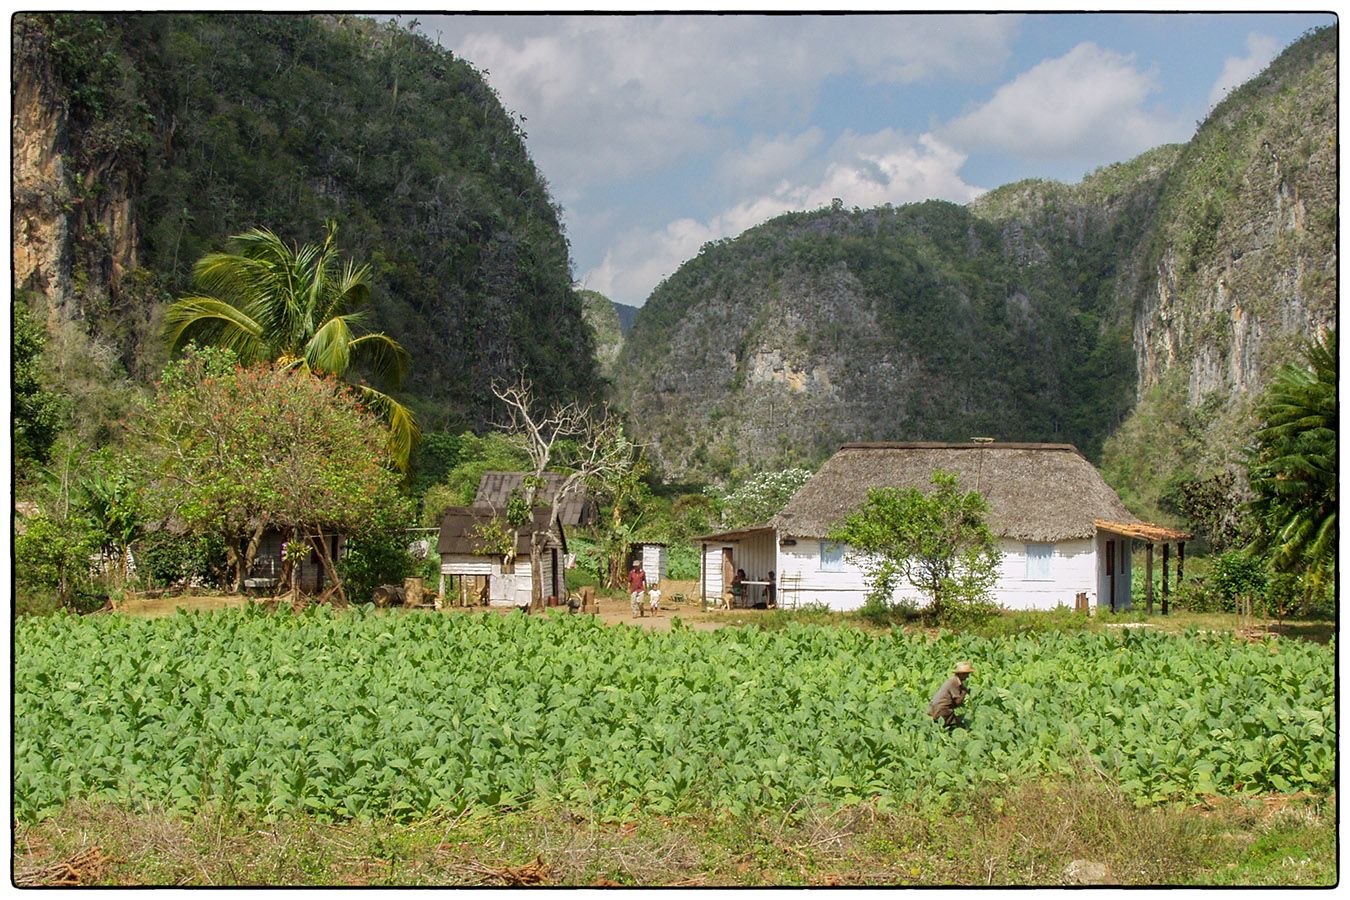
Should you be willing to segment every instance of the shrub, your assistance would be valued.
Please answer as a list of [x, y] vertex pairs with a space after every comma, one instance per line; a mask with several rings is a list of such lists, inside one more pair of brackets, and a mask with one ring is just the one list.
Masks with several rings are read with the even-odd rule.
[[1169, 604], [1170, 608], [1198, 613], [1219, 612], [1224, 610], [1224, 601], [1217, 591], [1211, 587], [1206, 578], [1189, 578], [1177, 585], [1170, 598]]
[[668, 547], [667, 552], [667, 577], [674, 580], [689, 580], [699, 578], [701, 573], [699, 550], [697, 546], [686, 544], [675, 544]]
[[881, 627], [887, 627], [914, 621], [922, 616], [916, 601], [907, 598], [897, 601], [887, 599], [874, 592], [869, 594], [863, 605], [856, 612], [857, 617], [871, 624]]
[[1267, 580], [1263, 561], [1242, 551], [1231, 551], [1214, 558], [1209, 580], [1220, 599], [1225, 611], [1233, 609], [1235, 598], [1239, 596], [1261, 596], [1265, 592]]
[[[341, 556], [337, 562], [337, 569], [344, 582], [349, 599], [353, 602], [373, 602], [375, 589], [384, 584], [402, 584], [405, 578], [419, 574], [422, 564], [409, 551], [410, 537], [401, 529], [392, 529], [348, 541], [345, 545]], [[429, 555], [434, 555], [434, 545]]]
[[224, 547], [218, 538], [210, 535], [175, 535], [159, 530], [146, 536], [136, 544], [134, 551], [137, 569], [147, 588], [168, 587], [194, 582], [203, 582], [219, 585], [222, 580], [226, 564]]
[[25, 532], [14, 537], [13, 549], [16, 581], [21, 587], [28, 589], [30, 596], [53, 592], [59, 604], [69, 607], [81, 606], [78, 599], [91, 593], [90, 576], [90, 557], [99, 549], [84, 520], [71, 518], [62, 520], [40, 513], [27, 519]]

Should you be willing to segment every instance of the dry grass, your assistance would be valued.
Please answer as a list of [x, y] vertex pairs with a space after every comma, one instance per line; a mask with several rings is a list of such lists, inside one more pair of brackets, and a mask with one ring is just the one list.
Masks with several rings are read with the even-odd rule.
[[13, 840], [14, 873], [27, 884], [186, 885], [662, 885], [675, 886], [824, 885], [1054, 885], [1066, 883], [1070, 862], [1084, 859], [1104, 865], [1108, 884], [1327, 884], [1336, 881], [1334, 798], [1219, 799], [1198, 806], [1137, 809], [1109, 785], [1094, 780], [1029, 785], [937, 805], [914, 804], [887, 813], [868, 803], [834, 811], [807, 807], [773, 815], [738, 817], [710, 813], [678, 817], [640, 815], [625, 823], [604, 823], [586, 810], [555, 808], [505, 813], [466, 811], [413, 823], [322, 823], [299, 817], [272, 822], [207, 809], [185, 821], [162, 812], [73, 804], [52, 820], [16, 827]]

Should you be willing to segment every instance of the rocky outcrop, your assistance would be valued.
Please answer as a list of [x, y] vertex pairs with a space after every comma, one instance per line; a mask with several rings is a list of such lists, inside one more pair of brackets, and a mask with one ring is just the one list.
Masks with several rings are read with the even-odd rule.
[[[669, 475], [716, 477], [823, 458], [842, 441], [876, 439], [964, 439], [974, 436], [1075, 442], [1092, 459], [1126, 456], [1153, 461], [1148, 478], [1215, 467], [1238, 453], [1251, 429], [1253, 400], [1304, 340], [1336, 325], [1336, 33], [1329, 30], [1308, 35], [1220, 105], [1187, 144], [1160, 147], [1126, 163], [1103, 167], [1075, 185], [1027, 180], [989, 192], [960, 214], [940, 203], [850, 212], [838, 208], [783, 216], [731, 240], [712, 243], [662, 284], [643, 307], [619, 361], [618, 390]], [[1176, 434], [1152, 425], [1162, 415], [1195, 439], [1187, 450], [1163, 450]]]
[[66, 170], [68, 143], [65, 108], [57, 93], [50, 61], [40, 48], [32, 46], [35, 36], [16, 28], [13, 40], [13, 79], [11, 135], [13, 167], [12, 172], [13, 285], [16, 291], [36, 291], [63, 305], [72, 298], [70, 219], [68, 209], [71, 199]]
[[127, 291], [128, 279], [137, 280], [139, 234], [133, 197], [138, 186], [121, 153], [101, 149], [96, 140], [86, 139], [98, 126], [73, 114], [66, 99], [68, 91], [54, 67], [47, 33], [19, 22], [13, 33], [12, 173], [13, 285], [16, 296], [41, 297], [51, 327], [74, 321], [118, 344], [123, 363], [131, 363], [137, 341], [147, 338], [152, 313]]

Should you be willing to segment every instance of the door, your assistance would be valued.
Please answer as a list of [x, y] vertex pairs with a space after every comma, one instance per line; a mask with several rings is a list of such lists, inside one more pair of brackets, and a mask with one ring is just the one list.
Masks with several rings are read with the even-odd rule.
[[1106, 557], [1106, 571], [1108, 582], [1108, 592], [1110, 608], [1113, 613], [1116, 609], [1115, 553], [1116, 545], [1115, 540], [1107, 540], [1105, 545]]

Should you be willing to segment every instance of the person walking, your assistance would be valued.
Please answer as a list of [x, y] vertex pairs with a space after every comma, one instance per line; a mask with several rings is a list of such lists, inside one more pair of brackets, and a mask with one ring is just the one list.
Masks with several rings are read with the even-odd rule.
[[974, 671], [970, 661], [957, 662], [953, 675], [944, 682], [933, 696], [928, 708], [928, 715], [936, 721], [941, 720], [946, 728], [965, 727], [964, 721], [956, 715], [955, 708], [963, 704], [970, 690], [965, 685], [965, 681]]
[[631, 607], [634, 618], [642, 614], [643, 595], [646, 590], [646, 574], [642, 567], [641, 562], [635, 560], [632, 564], [628, 577]]

